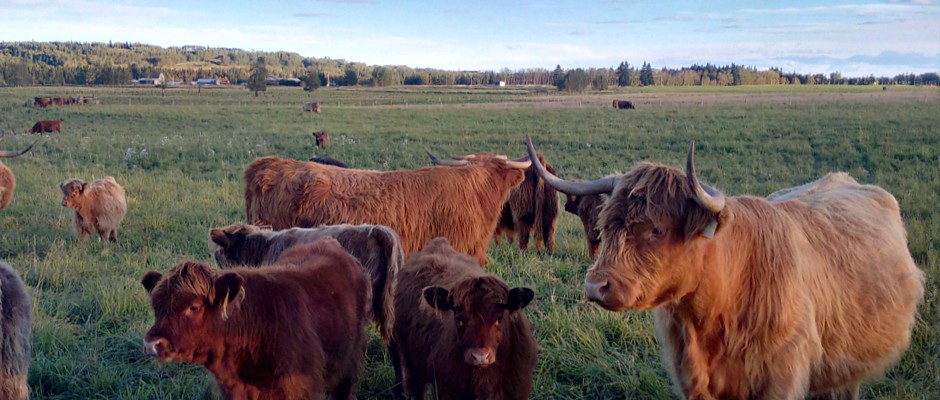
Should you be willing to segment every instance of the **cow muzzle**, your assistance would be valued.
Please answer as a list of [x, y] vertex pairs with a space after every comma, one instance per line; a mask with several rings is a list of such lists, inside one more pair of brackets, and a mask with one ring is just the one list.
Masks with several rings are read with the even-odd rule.
[[144, 350], [145, 354], [162, 358], [169, 350], [169, 343], [166, 339], [162, 338], [157, 338], [153, 340], [144, 339]]
[[465, 351], [465, 361], [469, 364], [476, 367], [486, 367], [492, 365], [495, 361], [495, 352], [487, 348], [472, 348]]
[[606, 309], [613, 311], [621, 311], [632, 308], [635, 299], [630, 294], [629, 285], [625, 285], [605, 274], [589, 270], [585, 278], [584, 285], [584, 292], [587, 299], [597, 304]]

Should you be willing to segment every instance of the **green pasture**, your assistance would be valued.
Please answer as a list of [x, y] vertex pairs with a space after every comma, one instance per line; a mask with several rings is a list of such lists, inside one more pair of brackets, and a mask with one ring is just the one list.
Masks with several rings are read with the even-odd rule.
[[[34, 399], [212, 399], [212, 380], [202, 367], [156, 363], [143, 355], [141, 341], [152, 320], [147, 295], [138, 280], [150, 269], [164, 272], [185, 259], [212, 263], [206, 236], [210, 228], [244, 220], [241, 171], [255, 157], [270, 155], [302, 159], [327, 154], [357, 168], [388, 170], [429, 166], [425, 148], [441, 155], [484, 152], [524, 156], [524, 134], [532, 134], [537, 147], [564, 177], [589, 179], [625, 171], [642, 159], [683, 167], [689, 139], [696, 139], [698, 172], [703, 180], [729, 194], [766, 195], [778, 189], [811, 181], [830, 171], [848, 171], [861, 182], [880, 185], [898, 197], [908, 229], [910, 250], [927, 275], [926, 296], [910, 349], [897, 365], [863, 387], [863, 398], [940, 398], [940, 196], [940, 93], [936, 88], [870, 87], [763, 87], [650, 89], [571, 95], [535, 88], [322, 88], [310, 94], [296, 88], [271, 88], [256, 98], [243, 88], [170, 87], [165, 96], [156, 88], [101, 88], [79, 87], [0, 88], [0, 149], [15, 149], [38, 140], [36, 147], [23, 157], [1, 160], [16, 173], [18, 184], [12, 204], [0, 212], [0, 257], [15, 267], [30, 287], [34, 301], [33, 356], [28, 378]], [[538, 297], [528, 309], [541, 348], [533, 399], [646, 399], [675, 398], [653, 337], [651, 314], [643, 312], [610, 313], [586, 302], [581, 291], [584, 274], [590, 264], [579, 220], [571, 214], [561, 214], [554, 256], [523, 252], [506, 243], [490, 248], [488, 269], [514, 286], [533, 286]], [[129, 211], [119, 231], [119, 243], [79, 242], [71, 235], [72, 211], [61, 208], [58, 184], [69, 178], [94, 179], [111, 175], [126, 188]], [[393, 371], [381, 340], [373, 330], [358, 398], [391, 399]], [[33, 96], [96, 96], [101, 105], [23, 107]], [[38, 136], [25, 133], [36, 120], [61, 119], [63, 132]], [[332, 133], [331, 147], [315, 152], [311, 132], [324, 129]], [[614, 110], [609, 103], [616, 98], [633, 100], [638, 110]], [[320, 101], [322, 114], [302, 113], [303, 101]]]

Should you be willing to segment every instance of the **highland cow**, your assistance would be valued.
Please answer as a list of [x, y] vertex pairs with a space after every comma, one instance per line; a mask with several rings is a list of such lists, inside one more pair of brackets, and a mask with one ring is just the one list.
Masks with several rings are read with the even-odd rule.
[[[11, 203], [16, 186], [16, 180], [14, 175], [12, 172], [4, 163], [0, 162], [0, 210], [4, 209]], [[19, 156], [25, 153], [31, 149], [35, 143], [34, 143], [21, 150], [17, 151], [0, 150], [0, 158], [10, 158]]]
[[[558, 192], [552, 187], [544, 183], [532, 166], [525, 170], [525, 178], [523, 182], [511, 191], [509, 197], [504, 206], [494, 235], [498, 243], [501, 236], [505, 234], [511, 242], [513, 234], [517, 235], [520, 249], [524, 251], [528, 249], [529, 240], [531, 231], [535, 230], [535, 244], [539, 251], [546, 249], [548, 254], [554, 253], [555, 235], [559, 205]], [[538, 154], [543, 165], [554, 173], [554, 169], [545, 160], [542, 154]]]
[[96, 233], [100, 240], [117, 241], [118, 228], [126, 213], [127, 209], [124, 189], [112, 177], [108, 176], [88, 183], [79, 179], [70, 179], [59, 185], [63, 195], [62, 206], [75, 210], [73, 227], [75, 233], [81, 241], [86, 241], [90, 234]]
[[27, 383], [27, 377], [31, 354], [31, 327], [32, 301], [21, 278], [13, 268], [4, 262], [0, 260], [0, 399], [9, 400], [26, 400], [29, 396], [29, 389]]

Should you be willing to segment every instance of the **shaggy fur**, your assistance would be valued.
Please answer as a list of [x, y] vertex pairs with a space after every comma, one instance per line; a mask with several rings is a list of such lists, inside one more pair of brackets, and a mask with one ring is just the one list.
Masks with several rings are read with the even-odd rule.
[[[16, 186], [16, 180], [14, 175], [10, 169], [0, 161], [0, 210], [5, 208], [11, 203]], [[31, 149], [32, 145], [28, 146], [28, 147], [18, 151], [0, 151], [0, 158], [9, 158], [16, 157], [23, 154]]]
[[47, 132], [55, 132], [60, 133], [61, 129], [61, 120], [42, 120], [44, 121], [39, 121], [34, 124], [31, 129], [31, 133], [37, 134]]
[[396, 297], [396, 318], [393, 342], [388, 346], [400, 385], [396, 385], [396, 398], [403, 398], [403, 389], [414, 399], [424, 399], [428, 384], [434, 384], [434, 399], [529, 399], [537, 358], [537, 347], [530, 322], [522, 310], [534, 298], [534, 292], [527, 288], [509, 288], [502, 280], [479, 269], [473, 258], [455, 251], [445, 238], [435, 238], [421, 251], [413, 254], [401, 272]]
[[369, 300], [368, 283], [360, 265], [331, 237], [314, 242], [295, 246], [283, 253], [274, 266], [263, 268], [238, 268], [219, 270], [193, 262], [185, 262], [176, 266], [165, 276], [153, 271], [144, 276], [141, 283], [149, 291], [156, 322], [145, 336], [145, 350], [162, 360], [204, 365], [214, 376], [224, 399], [266, 400], [285, 399], [322, 399], [325, 391], [334, 399], [353, 399], [364, 360]]
[[79, 179], [70, 179], [59, 185], [63, 195], [62, 206], [75, 210], [74, 217], [74, 232], [81, 241], [86, 241], [91, 233], [97, 233], [99, 240], [109, 240], [116, 243], [118, 228], [126, 213], [127, 209], [124, 189], [112, 177], [108, 176], [88, 183]]
[[14, 269], [0, 260], [0, 399], [9, 400], [26, 400], [29, 396], [29, 389], [27, 385], [27, 376], [31, 353], [31, 314], [32, 310], [31, 299], [22, 280]]
[[[769, 199], [745, 196], [728, 198], [725, 207], [717, 215], [698, 206], [684, 172], [658, 164], [642, 163], [621, 177], [600, 215], [601, 253], [585, 279], [587, 297], [609, 310], [654, 309], [656, 330], [667, 366], [682, 395], [694, 399], [741, 398], [798, 399], [809, 393], [830, 398], [855, 398], [862, 382], [893, 364], [908, 347], [918, 305], [924, 294], [924, 276], [909, 254], [905, 230], [895, 197], [877, 186], [861, 185], [845, 173], [830, 174], [815, 182], [775, 193]], [[705, 237], [701, 232], [715, 220], [718, 224], [714, 238]]]
[[294, 228], [278, 231], [273, 231], [246, 224], [235, 224], [210, 230], [210, 240], [216, 260], [221, 268], [230, 268], [234, 266], [256, 266], [272, 264], [287, 249], [298, 244], [310, 242], [326, 237], [334, 237], [345, 250], [359, 261], [371, 278], [372, 296], [372, 316], [384, 340], [388, 343], [391, 337], [394, 320], [394, 296], [398, 272], [403, 264], [403, 253], [398, 235], [388, 227], [376, 225], [345, 225], [323, 226], [315, 228]]
[[386, 225], [399, 234], [405, 255], [419, 249], [432, 238], [439, 236], [448, 237], [458, 251], [475, 256], [481, 266], [486, 263], [486, 252], [503, 205], [512, 189], [524, 179], [524, 171], [508, 165], [505, 160], [491, 155], [480, 154], [465, 166], [435, 166], [415, 170], [383, 171], [344, 169], [307, 162], [270, 157], [258, 158], [247, 167], [244, 174], [247, 221], [279, 229], [348, 223]]
[[598, 224], [600, 212], [604, 203], [609, 196], [605, 194], [587, 195], [581, 196], [566, 194], [566, 198], [565, 211], [578, 216], [582, 222], [588, 247], [589, 255], [592, 260], [596, 259], [599, 246], [601, 242]]
[[[535, 229], [535, 236], [536, 246], [539, 251], [546, 249], [548, 254], [554, 253], [555, 232], [559, 210], [559, 200], [557, 191], [546, 183], [540, 178], [533, 164], [525, 172], [525, 179], [520, 185], [512, 190], [503, 208], [495, 233], [497, 244], [504, 233], [511, 243], [513, 234], [518, 234], [519, 246], [521, 250], [527, 250], [531, 231]], [[555, 172], [552, 166], [544, 160], [544, 156], [539, 152], [538, 157], [542, 163], [551, 173]]]
[[318, 131], [311, 134], [315, 137], [315, 146], [322, 149], [326, 149], [330, 143], [330, 137], [329, 132], [324, 130], [325, 131]]

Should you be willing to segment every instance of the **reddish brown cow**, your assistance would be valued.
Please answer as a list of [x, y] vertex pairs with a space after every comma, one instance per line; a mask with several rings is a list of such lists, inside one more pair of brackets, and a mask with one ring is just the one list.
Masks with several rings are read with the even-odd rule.
[[38, 121], [33, 125], [31, 129], [31, 133], [35, 133], [54, 132], [60, 133], [61, 129], [61, 120], [41, 120], [43, 121]]
[[73, 228], [75, 233], [81, 241], [86, 241], [91, 233], [97, 233], [100, 240], [109, 240], [116, 243], [118, 228], [127, 211], [125, 193], [124, 189], [115, 181], [113, 177], [108, 176], [88, 183], [79, 179], [70, 179], [59, 185], [63, 195], [62, 206], [75, 210]]
[[[534, 228], [536, 246], [539, 251], [546, 249], [549, 255], [554, 252], [555, 232], [559, 206], [558, 192], [540, 178], [532, 166], [525, 170], [525, 179], [520, 185], [512, 190], [507, 201], [504, 205], [495, 233], [496, 242], [499, 242], [501, 236], [505, 234], [511, 242], [514, 234], [518, 235], [520, 249], [527, 250], [529, 242], [530, 233]], [[545, 160], [542, 154], [538, 154], [540, 160], [546, 168], [554, 174], [554, 169]]]
[[[608, 197], [606, 194], [584, 195], [578, 195], [566, 194], [566, 198], [565, 211], [578, 216], [582, 223], [588, 247], [589, 255], [592, 260], [596, 259], [599, 246], [601, 241], [598, 226], [599, 214], [602, 207]], [[549, 172], [554, 173], [550, 169]]]
[[[694, 170], [694, 141], [688, 152], [686, 172], [659, 164], [641, 163], [622, 176], [581, 183], [564, 181], [539, 168], [540, 174], [558, 190], [578, 194], [612, 193], [601, 213], [599, 226], [604, 246], [584, 281], [587, 298], [610, 310], [654, 310], [656, 329], [667, 366], [682, 395], [699, 399], [738, 398], [801, 399], [808, 393], [825, 398], [856, 399], [860, 383], [895, 363], [909, 345], [918, 303], [922, 300], [924, 280], [907, 247], [906, 232], [895, 197], [878, 186], [861, 185], [845, 173], [832, 173], [813, 183], [786, 190], [768, 198], [746, 196], [728, 197], [699, 181]], [[528, 145], [531, 155], [535, 151], [529, 138]]]
[[519, 287], [510, 289], [502, 280], [486, 273], [477, 266], [472, 257], [456, 252], [445, 238], [436, 238], [409, 259], [399, 276], [399, 284], [396, 294], [396, 318], [393, 342], [390, 346], [390, 354], [400, 385], [395, 386], [398, 399], [404, 389], [413, 399], [424, 399], [427, 384], [436, 385], [436, 398], [511, 399], [528, 399], [532, 388], [534, 371], [537, 361], [537, 347], [530, 322], [522, 310], [535, 296], [530, 288]]
[[31, 351], [31, 320], [32, 308], [31, 299], [21, 278], [13, 268], [0, 260], [0, 399], [9, 400], [26, 400], [29, 396], [29, 389], [27, 383], [27, 377]]
[[280, 256], [274, 267], [219, 270], [194, 262], [180, 263], [165, 276], [151, 271], [143, 277], [142, 283], [150, 295], [155, 322], [144, 338], [145, 351], [165, 362], [172, 361], [203, 365], [213, 374], [224, 399], [266, 400], [285, 399], [322, 399], [326, 390], [332, 399], [350, 399], [354, 396], [364, 359], [369, 298], [368, 283], [360, 265], [331, 237], [292, 247]]
[[397, 234], [389, 228], [381, 225], [333, 225], [314, 228], [294, 228], [276, 231], [245, 224], [234, 224], [228, 226], [212, 229], [209, 234], [216, 261], [221, 268], [230, 268], [234, 266], [257, 266], [273, 264], [284, 251], [292, 246], [317, 240], [324, 237], [333, 237], [341, 244], [343, 248], [359, 261], [371, 278], [373, 308], [372, 315], [383, 339], [388, 343], [391, 337], [394, 320], [394, 291], [397, 280], [397, 274], [404, 262], [401, 244]]
[[35, 105], [36, 105], [42, 108], [52, 105], [52, 99], [47, 97], [46, 98], [42, 97], [35, 97], [34, 100]]
[[[10, 169], [0, 161], [0, 210], [5, 208], [11, 203], [16, 186], [16, 180], [14, 175]], [[23, 149], [16, 151], [0, 150], [0, 158], [10, 158], [19, 156], [25, 153], [31, 149], [36, 142]]]
[[486, 252], [494, 232], [499, 212], [511, 189], [521, 182], [530, 163], [507, 160], [504, 156], [480, 154], [464, 160], [437, 161], [454, 166], [434, 166], [415, 170], [383, 171], [344, 169], [307, 162], [270, 157], [258, 158], [247, 167], [244, 174], [247, 222], [271, 225], [275, 230], [293, 227], [309, 227], [347, 223], [386, 225], [399, 234], [406, 257], [411, 252], [419, 249], [433, 237], [444, 236], [451, 240], [459, 251], [476, 256], [482, 266], [486, 261]]
[[315, 144], [317, 148], [325, 149], [330, 143], [330, 137], [328, 131], [322, 130], [324, 131], [319, 131], [311, 133], [315, 138]]

